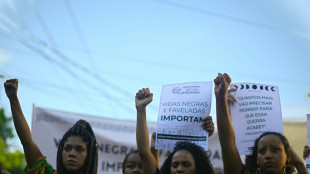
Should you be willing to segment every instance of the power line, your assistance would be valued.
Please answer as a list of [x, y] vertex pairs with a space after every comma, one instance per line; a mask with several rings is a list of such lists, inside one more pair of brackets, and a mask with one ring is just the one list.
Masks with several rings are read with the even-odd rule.
[[178, 3], [165, 0], [153, 0], [155, 1], [172, 6], [183, 9], [191, 11], [196, 12], [207, 15], [215, 17], [222, 19], [233, 21], [235, 22], [244, 24], [260, 28], [263, 28], [268, 30], [280, 32], [285, 33], [292, 35], [298, 36], [307, 39], [309, 39], [309, 37], [305, 34], [291, 31], [277, 27], [264, 24], [247, 20], [231, 16], [218, 13], [210, 11], [196, 7], [185, 5]]
[[33, 51], [41, 56], [50, 62], [55, 64], [58, 66], [66, 72], [75, 79], [82, 82], [86, 85], [90, 87], [92, 89], [99, 92], [100, 93], [105, 97], [113, 101], [119, 105], [124, 109], [131, 112], [133, 109], [128, 107], [128, 106], [123, 104], [123, 102], [118, 99], [113, 97], [108, 94], [101, 91], [101, 89], [94, 85], [93, 85], [90, 83], [85, 79], [80, 76], [78, 76], [72, 71], [62, 64], [53, 59], [49, 56], [39, 49], [36, 48], [29, 44], [23, 39], [19, 37], [10, 31], [10, 30], [0, 23], [0, 28], [7, 33], [12, 37], [18, 41], [23, 45], [29, 49]]
[[70, 16], [71, 20], [73, 23], [75, 30], [80, 41], [84, 49], [84, 52], [89, 56], [91, 64], [94, 70], [96, 71], [96, 67], [94, 63], [93, 57], [91, 53], [87, 43], [80, 26], [77, 19], [76, 20], [76, 15], [75, 15], [71, 5], [69, 1], [68, 0], [64, 0], [66, 8]]
[[[41, 26], [44, 32], [47, 36], [48, 39], [51, 44], [51, 45], [55, 45], [53, 37], [47, 26], [47, 25], [39, 10], [36, 5], [36, 4], [33, 0], [29, 0], [31, 6]], [[89, 105], [85, 104], [83, 99], [79, 100], [76, 101], [82, 105], [80, 106], [84, 106], [89, 107]], [[56, 75], [56, 72], [60, 78], [64, 83], [65, 81], [56, 69], [52, 68]], [[81, 99], [81, 96], [79, 92], [77, 92], [77, 94]], [[81, 86], [79, 85], [75, 85], [79, 88]]]
[[16, 16], [21, 24], [23, 26], [29, 30], [30, 30], [28, 26], [26, 24], [26, 22], [25, 22], [16, 8], [16, 6], [14, 2], [14, 1], [9, 0], [5, 1], [7, 2], [10, 8]]
[[45, 22], [41, 14], [34, 1], [35, 0], [29, 0], [32, 8], [40, 24], [41, 25], [43, 30], [47, 36], [50, 43], [54, 45], [53, 37], [52, 36], [48, 28], [46, 23]]
[[[89, 70], [76, 62], [75, 62], [68, 57], [63, 54], [55, 48], [50, 45], [39, 38], [35, 37], [32, 33], [23, 29], [7, 17], [5, 17], [2, 13], [2, 19], [6, 21], [6, 23], [10, 24], [10, 25], [18, 30], [33, 41], [33, 42], [42, 46], [46, 49], [47, 47], [52, 52], [61, 58], [72, 66], [81, 70], [87, 74], [93, 76], [96, 80], [101, 82], [115, 90], [115, 91], [124, 95], [128, 97], [132, 98], [132, 95], [128, 93], [128, 92], [109, 82], [101, 77], [95, 73]], [[74, 72], [71, 71], [59, 62], [55, 61], [40, 50], [30, 45], [24, 40], [20, 38], [5, 27], [2, 24], [2, 29], [8, 33], [14, 38], [20, 42], [25, 46], [33, 51], [38, 53], [43, 57], [52, 63], [56, 64], [64, 70], [70, 75], [76, 79], [78, 79]], [[91, 87], [92, 89], [101, 91], [102, 90], [97, 87], [98, 86], [92, 85], [84, 79], [81, 80], [87, 85]], [[123, 105], [121, 101], [117, 100], [114, 97], [114, 100], [114, 101], [123, 106], [126, 110], [130, 110], [131, 111], [126, 105]], [[109, 99], [113, 99], [110, 95], [101, 92], [103, 95]]]
[[82, 65], [74, 61], [55, 48], [51, 45], [47, 43], [39, 38], [35, 36], [31, 33], [30, 32], [23, 29], [19, 26], [7, 18], [5, 18], [6, 22], [21, 32], [26, 36], [32, 40], [33, 42], [42, 46], [46, 49], [47, 48], [56, 55], [61, 58], [66, 62], [72, 66], [78, 69], [91, 76], [98, 81], [108, 86], [117, 92], [122, 94], [127, 97], [132, 97], [132, 95], [125, 90], [111, 83], [107, 80], [98, 75]]

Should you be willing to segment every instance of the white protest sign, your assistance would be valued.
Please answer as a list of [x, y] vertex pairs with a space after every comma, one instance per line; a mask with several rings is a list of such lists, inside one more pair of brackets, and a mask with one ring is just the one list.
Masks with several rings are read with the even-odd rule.
[[[95, 133], [98, 145], [98, 154], [99, 158], [98, 163], [98, 174], [123, 174], [121, 169], [123, 160], [127, 153], [137, 148], [136, 145], [136, 121], [132, 121], [106, 118], [102, 117], [96, 117], [47, 109], [39, 108], [34, 108], [32, 128], [32, 133], [34, 140], [39, 147], [44, 156], [47, 156], [47, 160], [56, 170], [56, 164], [57, 146], [64, 133], [79, 119], [84, 119], [90, 123]], [[218, 174], [223, 174], [223, 168], [220, 144], [219, 143], [217, 131], [215, 130], [214, 134], [210, 137], [209, 148], [208, 152], [213, 165]], [[162, 164], [170, 152], [168, 151], [159, 150], [160, 164]], [[153, 122], [148, 122], [149, 133], [154, 132], [156, 124]]]
[[[34, 140], [39, 147], [43, 155], [47, 157], [47, 161], [56, 169], [56, 160], [58, 144], [64, 133], [71, 127], [72, 127], [77, 120], [83, 119], [89, 122], [96, 136], [98, 147], [98, 174], [122, 174], [122, 163], [125, 155], [133, 150], [137, 149], [136, 142], [136, 121], [120, 120], [76, 114], [41, 108], [34, 108], [32, 131], [32, 133]], [[149, 133], [155, 132], [156, 123], [148, 123]], [[160, 159], [165, 158], [167, 154], [164, 152], [160, 152]], [[135, 117], [134, 113], [132, 117]]]
[[[307, 114], [307, 145], [310, 146], [310, 114]], [[310, 157], [309, 155], [306, 159], [306, 167], [308, 171], [309, 174], [310, 172]]]
[[251, 153], [251, 147], [253, 147], [255, 139], [259, 137], [263, 132], [270, 131], [276, 132], [283, 133], [283, 129], [282, 116], [279, 93], [279, 88], [276, 86], [262, 84], [246, 83], [234, 83], [230, 87], [239, 89], [235, 92], [233, 94], [237, 101], [233, 106], [230, 106], [232, 121], [234, 127], [236, 143], [240, 155], [246, 155]]
[[186, 83], [167, 85], [163, 85], [162, 92], [160, 102], [159, 113], [157, 121], [157, 126], [156, 149], [172, 149], [177, 141], [190, 141], [195, 143], [201, 146], [206, 150], [208, 150], [208, 133], [202, 129], [201, 125], [204, 117], [210, 115], [212, 92], [212, 82], [194, 82], [190, 83]]

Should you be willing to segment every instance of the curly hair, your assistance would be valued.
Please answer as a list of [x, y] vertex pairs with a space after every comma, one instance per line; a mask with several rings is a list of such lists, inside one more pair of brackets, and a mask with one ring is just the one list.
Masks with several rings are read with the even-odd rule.
[[133, 154], [138, 154], [139, 156], [139, 154], [138, 150], [133, 150], [135, 151], [132, 151], [126, 154], [126, 156], [124, 158], [122, 165], [122, 173], [124, 174], [125, 173], [124, 170], [125, 172], [125, 167], [129, 156]]
[[185, 150], [191, 153], [194, 158], [196, 170], [200, 172], [198, 173], [211, 174], [213, 173], [213, 167], [211, 163], [208, 155], [207, 152], [205, 152], [203, 148], [193, 143], [186, 141], [180, 141], [182, 142], [177, 142], [174, 148], [174, 149], [169, 155], [163, 164], [160, 171], [161, 171], [162, 174], [170, 174], [171, 172], [171, 165], [172, 159], [175, 153], [181, 150]]
[[85, 174], [97, 174], [98, 158], [98, 151], [96, 138], [90, 125], [87, 121], [83, 120], [79, 120], [64, 134], [59, 144], [57, 152], [57, 173], [60, 174], [65, 174], [66, 170], [63, 163], [62, 153], [64, 148], [64, 144], [69, 137], [76, 136], [81, 137], [83, 141], [87, 143], [87, 157], [86, 161], [84, 165], [85, 169]]
[[[258, 144], [261, 138], [268, 135], [274, 135], [279, 137], [284, 147], [285, 153], [288, 153], [290, 148], [290, 145], [286, 137], [280, 133], [276, 132], [265, 132], [259, 136], [255, 141], [254, 145], [252, 148], [252, 152], [250, 155], [246, 155], [245, 164], [246, 169], [250, 171], [250, 173], [255, 173], [257, 169], [259, 166], [257, 163]], [[287, 161], [287, 164], [285, 170], [286, 170], [286, 174], [292, 174], [294, 171], [293, 165], [291, 164]]]

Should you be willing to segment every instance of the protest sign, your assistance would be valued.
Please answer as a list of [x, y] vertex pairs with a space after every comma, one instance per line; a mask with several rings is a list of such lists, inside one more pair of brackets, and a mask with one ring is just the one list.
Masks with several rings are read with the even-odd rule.
[[212, 86], [212, 82], [194, 82], [190, 83], [186, 83], [167, 85], [163, 85], [162, 92], [160, 102], [159, 113], [157, 121], [157, 126], [156, 149], [172, 149], [177, 141], [191, 141], [201, 146], [206, 150], [208, 150], [208, 136], [207, 132], [203, 130], [201, 126], [203, 122], [203, 118], [209, 115], [211, 106]]
[[[57, 148], [60, 141], [65, 132], [79, 119], [83, 119], [89, 122], [96, 136], [98, 147], [98, 174], [118, 174], [122, 173], [122, 163], [126, 154], [136, 149], [136, 122], [134, 121], [110, 119], [106, 118], [83, 115], [64, 112], [48, 109], [38, 108], [34, 108], [32, 129], [32, 133], [34, 140], [40, 149], [44, 156], [47, 156], [47, 160], [56, 170], [56, 162]], [[148, 123], [149, 130], [150, 134], [155, 131], [156, 123]], [[165, 158], [168, 152], [160, 152], [160, 158]]]
[[260, 136], [264, 132], [268, 131], [272, 131], [276, 132], [283, 133], [283, 129], [282, 116], [279, 93], [279, 88], [276, 86], [262, 84], [246, 83], [235, 83], [230, 86], [233, 88], [237, 88], [237, 91], [232, 93], [237, 101], [234, 105], [230, 106], [233, 126], [234, 127], [236, 143], [240, 155], [246, 155], [251, 153], [251, 148], [254, 144], [254, 140]]
[[[47, 161], [56, 169], [56, 157], [58, 144], [64, 133], [79, 119], [84, 119], [90, 123], [96, 136], [98, 147], [98, 174], [122, 174], [122, 163], [125, 156], [128, 152], [136, 149], [136, 121], [113, 119], [77, 114], [42, 108], [34, 107], [33, 113], [32, 134], [35, 142], [38, 146], [43, 154], [43, 155], [47, 157]], [[208, 150], [210, 158], [214, 167], [218, 174], [222, 174], [223, 172], [222, 165], [223, 167], [222, 161], [221, 150], [216, 129], [215, 132], [210, 138], [209, 150]], [[161, 150], [159, 151], [160, 161], [160, 165], [166, 159], [170, 152]], [[156, 125], [154, 122], [148, 122], [149, 134], [155, 131]]]

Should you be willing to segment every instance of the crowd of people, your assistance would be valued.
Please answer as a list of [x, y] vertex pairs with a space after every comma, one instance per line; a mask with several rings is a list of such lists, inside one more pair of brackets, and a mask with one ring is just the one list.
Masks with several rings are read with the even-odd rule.
[[[303, 161], [298, 156], [292, 148], [284, 135], [276, 132], [265, 132], [256, 139], [252, 149], [252, 153], [246, 156], [245, 163], [242, 162], [241, 158], [236, 145], [234, 129], [232, 124], [229, 105], [235, 103], [236, 99], [230, 94], [237, 89], [228, 89], [232, 80], [227, 73], [221, 74], [220, 72], [214, 80], [214, 91], [216, 99], [216, 111], [218, 134], [222, 152], [223, 166], [225, 174], [294, 174], [292, 173], [304, 174], [308, 173]], [[96, 174], [98, 163], [98, 151], [96, 138], [91, 126], [86, 120], [78, 120], [63, 136], [59, 144], [57, 152], [57, 166], [55, 170], [48, 162], [47, 159], [33, 140], [30, 129], [23, 114], [19, 101], [17, 93], [18, 89], [18, 79], [11, 79], [4, 83], [5, 91], [10, 102], [11, 110], [15, 129], [23, 147], [27, 165], [24, 172], [31, 174], [50, 174], [54, 173], [65, 174]], [[180, 141], [176, 143], [174, 149], [160, 167], [158, 151], [155, 147], [155, 141], [156, 133], [152, 133], [151, 144], [149, 146], [149, 136], [146, 119], [146, 107], [153, 101], [153, 95], [148, 88], [143, 88], [136, 93], [135, 100], [137, 115], [136, 136], [137, 150], [131, 152], [126, 155], [123, 161], [122, 170], [123, 174], [128, 174], [132, 173], [139, 174], [216, 174], [208, 153], [200, 146], [188, 141]], [[211, 116], [206, 116], [203, 121], [202, 127], [211, 137], [214, 131], [214, 124]], [[303, 152], [303, 158], [309, 157], [310, 148], [306, 145]], [[7, 170], [1, 169], [1, 174], [7, 174]]]

